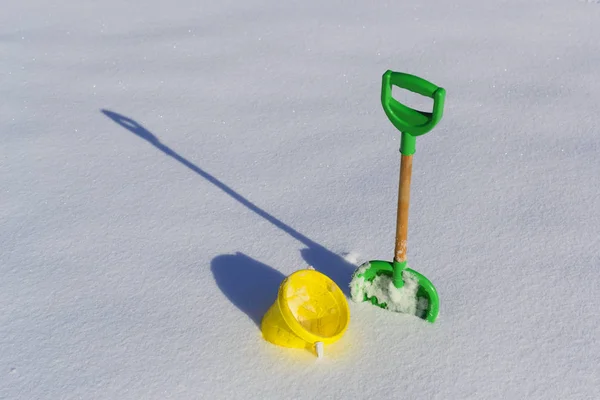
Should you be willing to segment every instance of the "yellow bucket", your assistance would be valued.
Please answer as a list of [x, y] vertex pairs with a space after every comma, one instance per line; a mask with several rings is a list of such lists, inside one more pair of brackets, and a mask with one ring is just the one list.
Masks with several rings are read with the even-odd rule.
[[330, 344], [340, 339], [348, 327], [350, 314], [348, 304], [345, 296], [339, 287], [327, 276], [315, 270], [309, 269], [304, 269], [295, 272], [288, 276], [280, 285], [277, 299], [264, 316], [261, 325], [261, 329], [263, 336], [267, 341], [284, 347], [313, 349], [319, 342], [325, 344]]

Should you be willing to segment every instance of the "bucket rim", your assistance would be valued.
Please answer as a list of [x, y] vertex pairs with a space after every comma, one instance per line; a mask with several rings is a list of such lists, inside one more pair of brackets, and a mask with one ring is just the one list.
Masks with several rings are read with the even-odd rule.
[[[347, 329], [349, 324], [350, 314], [349, 306], [346, 297], [343, 292], [335, 282], [326, 275], [318, 271], [311, 269], [302, 269], [295, 272], [286, 277], [280, 286], [277, 299], [277, 303], [281, 313], [286, 323], [294, 333], [309, 343], [323, 342], [324, 343], [332, 343], [340, 339]], [[341, 309], [342, 319], [341, 326], [333, 336], [323, 336], [313, 333], [302, 326], [294, 316], [287, 303], [285, 294], [290, 283], [296, 277], [301, 274], [308, 274], [316, 274], [320, 279], [325, 281], [335, 288], [333, 294], [336, 299], [337, 306]]]

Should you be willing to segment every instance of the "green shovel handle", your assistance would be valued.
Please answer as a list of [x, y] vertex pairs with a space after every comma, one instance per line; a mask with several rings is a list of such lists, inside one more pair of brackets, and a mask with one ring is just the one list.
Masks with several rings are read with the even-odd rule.
[[[401, 148], [402, 155], [411, 155], [415, 153], [416, 137], [424, 134], [432, 130], [442, 117], [446, 90], [423, 79], [413, 75], [388, 70], [383, 74], [381, 99], [384, 110], [389, 119], [396, 128], [402, 133]], [[426, 112], [413, 109], [400, 103], [392, 97], [392, 86], [394, 85], [427, 97], [433, 98], [434, 101], [432, 113]]]

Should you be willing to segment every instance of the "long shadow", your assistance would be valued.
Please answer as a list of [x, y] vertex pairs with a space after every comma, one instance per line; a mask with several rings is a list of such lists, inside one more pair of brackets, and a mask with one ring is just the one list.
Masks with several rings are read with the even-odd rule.
[[[302, 256], [306, 263], [328, 276], [349, 296], [349, 285], [353, 271], [355, 267], [336, 254], [291, 227], [259, 207], [235, 191], [229, 186], [180, 155], [164, 144], [153, 134], [137, 122], [116, 112], [102, 109], [101, 112], [116, 123], [151, 144], [166, 155], [171, 157], [208, 181], [249, 209], [275, 226], [299, 241], [307, 247], [301, 251]], [[249, 313], [239, 305], [238, 296], [235, 292], [242, 289], [238, 286], [221, 282], [228, 282], [220, 272], [214, 273], [221, 265], [225, 271], [234, 269], [232, 263], [239, 261], [240, 267], [255, 271], [264, 270], [265, 265], [245, 257], [239, 254], [234, 256], [230, 255], [220, 256], [213, 260], [213, 273], [220, 287], [229, 299], [256, 321], [253, 311]], [[267, 282], [274, 282], [270, 273], [261, 273]], [[244, 275], [251, 275], [251, 271], [244, 271]], [[250, 302], [254, 299], [245, 299]]]

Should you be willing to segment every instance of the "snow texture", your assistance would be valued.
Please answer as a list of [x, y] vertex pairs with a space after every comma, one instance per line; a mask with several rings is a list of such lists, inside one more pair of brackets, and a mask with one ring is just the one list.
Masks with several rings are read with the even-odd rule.
[[[457, 399], [598, 399], [600, 356], [600, 233], [600, 4], [579, 0], [421, 1], [129, 0], [77, 1], [27, 0], [2, 2], [0, 16], [0, 392], [0, 400], [297, 399]], [[415, 74], [447, 89], [444, 117], [434, 130], [418, 138], [413, 162], [407, 257], [412, 267], [432, 281], [440, 297], [440, 316], [435, 323], [350, 301], [351, 322], [342, 339], [324, 348], [325, 356], [318, 363], [312, 351], [281, 348], [261, 339], [260, 322], [285, 276], [309, 264], [333, 279], [348, 297], [355, 253], [367, 260], [393, 258], [399, 167], [399, 136], [380, 105], [381, 75], [388, 69]], [[393, 96], [410, 106], [427, 110], [428, 100], [399, 89]]]
[[362, 274], [371, 266], [368, 262], [358, 268], [355, 276], [351, 282], [351, 298], [356, 302], [362, 302], [366, 296], [369, 298], [376, 297], [379, 304], [386, 304], [386, 309], [395, 312], [401, 312], [420, 317], [422, 317], [428, 306], [426, 299], [421, 299], [417, 297], [417, 293], [419, 286], [417, 278], [407, 270], [403, 271], [402, 276], [405, 284], [400, 288], [396, 288], [394, 284], [391, 276], [384, 274], [379, 275], [370, 281], [367, 281]]

